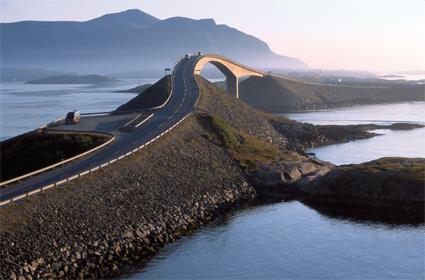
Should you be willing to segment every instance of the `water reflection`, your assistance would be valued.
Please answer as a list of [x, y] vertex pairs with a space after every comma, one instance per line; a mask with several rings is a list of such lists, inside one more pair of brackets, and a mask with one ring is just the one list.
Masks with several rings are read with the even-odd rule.
[[332, 204], [319, 202], [303, 201], [303, 204], [315, 210], [324, 217], [331, 219], [336, 219], [356, 223], [372, 225], [381, 224], [391, 228], [395, 228], [401, 225], [417, 227], [424, 225], [424, 217], [423, 213], [415, 214], [391, 210], [390, 208], [384, 209], [377, 208], [360, 205], [346, 205], [342, 203], [338, 204]]
[[250, 207], [241, 211], [235, 211], [218, 224], [205, 227], [194, 234], [165, 247], [137, 273], [127, 277], [133, 279], [203, 279], [207, 278], [228, 279], [319, 279], [389, 279], [417, 279], [423, 277], [424, 250], [424, 224], [401, 225], [378, 222], [347, 216], [317, 208], [313, 209], [297, 201], [291, 201]]

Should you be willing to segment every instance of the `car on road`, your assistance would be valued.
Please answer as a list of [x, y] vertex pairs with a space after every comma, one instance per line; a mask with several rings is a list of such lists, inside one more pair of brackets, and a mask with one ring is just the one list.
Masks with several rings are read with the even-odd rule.
[[80, 122], [80, 112], [77, 110], [73, 110], [75, 111], [69, 112], [67, 114], [65, 120], [65, 124], [76, 124]]

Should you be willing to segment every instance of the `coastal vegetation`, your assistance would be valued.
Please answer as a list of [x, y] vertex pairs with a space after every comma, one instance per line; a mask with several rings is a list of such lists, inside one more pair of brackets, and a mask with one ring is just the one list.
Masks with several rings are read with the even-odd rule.
[[269, 143], [262, 141], [255, 137], [239, 131], [236, 131], [221, 118], [215, 115], [206, 117], [211, 123], [213, 130], [223, 143], [230, 154], [248, 174], [258, 170], [260, 164], [272, 164], [284, 160], [298, 160], [301, 158], [296, 153], [284, 150], [281, 150]]

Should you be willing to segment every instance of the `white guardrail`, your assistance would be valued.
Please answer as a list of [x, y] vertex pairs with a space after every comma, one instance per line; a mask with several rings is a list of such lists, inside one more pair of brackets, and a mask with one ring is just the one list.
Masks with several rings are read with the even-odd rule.
[[[132, 154], [145, 148], [153, 143], [169, 132], [175, 128], [193, 113], [189, 113], [175, 124], [159, 135], [151, 140], [127, 153], [111, 160], [103, 163], [90, 169], [84, 171], [80, 173], [66, 178], [59, 181], [42, 187], [20, 195], [10, 199], [0, 202], [0, 207], [19, 200], [41, 193], [49, 189], [58, 187], [59, 186], [92, 173], [98, 170], [100, 170], [111, 164], [112, 164], [132, 155]], [[97, 149], [101, 148], [99, 146]], [[102, 144], [105, 145], [106, 143]]]

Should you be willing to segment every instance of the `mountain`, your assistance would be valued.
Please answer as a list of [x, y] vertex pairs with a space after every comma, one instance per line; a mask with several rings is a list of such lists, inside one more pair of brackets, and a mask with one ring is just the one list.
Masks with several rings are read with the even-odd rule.
[[12, 23], [1, 23], [1, 53], [2, 67], [29, 68], [41, 68], [64, 71], [76, 71], [84, 73], [93, 72], [120, 72], [162, 68], [172, 66], [177, 58], [186, 53], [201, 51], [205, 53], [217, 53], [247, 64], [258, 67], [267, 67], [301, 69], [307, 68], [306, 64], [297, 59], [279, 55], [272, 52], [266, 43], [252, 36], [225, 25], [217, 25], [213, 19], [205, 19], [197, 20], [181, 17], [177, 17], [161, 20], [139, 10], [128, 10], [123, 12], [105, 15], [98, 18], [83, 22], [65, 21], [48, 22], [40, 21], [24, 21]]

